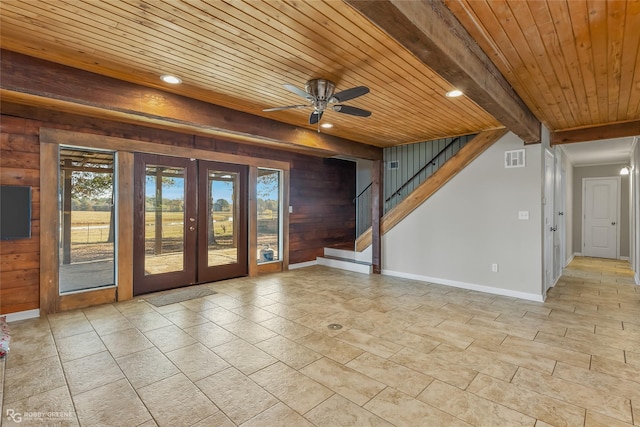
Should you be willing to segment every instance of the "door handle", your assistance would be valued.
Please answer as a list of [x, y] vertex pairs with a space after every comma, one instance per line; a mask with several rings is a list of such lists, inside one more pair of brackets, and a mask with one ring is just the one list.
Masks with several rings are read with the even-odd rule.
[[614, 222], [611, 223], [612, 226], [615, 226], [616, 224], [615, 220]]
[[195, 227], [194, 226], [190, 226], [189, 229], [189, 231], [194, 231], [195, 229]]
[[550, 231], [553, 232], [557, 231], [557, 226], [555, 227], [550, 227]]

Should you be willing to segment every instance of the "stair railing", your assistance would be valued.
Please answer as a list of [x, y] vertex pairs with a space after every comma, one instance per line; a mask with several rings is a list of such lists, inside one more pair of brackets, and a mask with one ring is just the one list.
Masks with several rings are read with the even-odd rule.
[[[462, 147], [466, 141], [468, 141], [470, 136], [468, 134], [463, 142], [460, 137], [455, 137], [451, 141], [420, 168], [413, 176], [409, 178], [389, 196], [385, 199], [384, 208], [385, 213], [398, 204], [407, 194], [402, 194], [410, 185], [424, 173], [424, 176], [418, 184], [425, 180], [430, 176]], [[356, 238], [364, 233], [372, 224], [371, 212], [372, 182], [367, 187], [360, 192], [354, 199], [356, 206]], [[453, 146], [461, 141], [458, 150], [454, 151]], [[430, 167], [431, 171], [425, 173]], [[392, 199], [394, 203], [389, 203]], [[449, 150], [450, 154], [446, 154]]]
[[360, 236], [363, 233], [371, 226], [372, 219], [371, 216], [371, 206], [372, 184], [371, 182], [367, 187], [360, 192], [354, 199], [354, 203], [356, 204], [356, 237]]
[[[405, 197], [400, 197], [403, 191], [417, 179], [424, 172], [429, 168], [432, 168], [431, 172], [426, 175], [423, 180], [425, 180], [431, 175], [443, 164], [450, 158], [446, 156], [447, 151], [460, 140], [460, 137], [455, 137], [441, 150], [428, 161], [414, 175], [408, 179], [388, 197], [385, 200], [385, 212], [386, 212], [401, 201]], [[394, 203], [390, 204], [388, 203], [395, 198]], [[440, 161], [442, 156], [444, 156], [444, 160]], [[452, 153], [452, 155], [456, 153]]]

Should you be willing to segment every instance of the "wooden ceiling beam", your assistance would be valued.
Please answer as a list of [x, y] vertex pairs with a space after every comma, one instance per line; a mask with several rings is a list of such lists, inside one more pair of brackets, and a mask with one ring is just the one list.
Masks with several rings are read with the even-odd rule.
[[541, 139], [541, 124], [509, 84], [497, 68], [444, 3], [440, 0], [418, 1], [396, 0], [344, 0], [428, 66], [507, 127], [527, 143], [539, 143]]
[[4, 101], [59, 110], [102, 119], [107, 119], [182, 132], [190, 132], [198, 135], [213, 136], [228, 140], [272, 147], [327, 157], [337, 155], [374, 160], [382, 159], [382, 148], [344, 139], [185, 97], [58, 64], [1, 49], [0, 80], [0, 95]]
[[551, 145], [574, 143], [607, 139], [628, 137], [640, 135], [640, 120], [618, 123], [575, 129], [556, 131], [551, 133]]

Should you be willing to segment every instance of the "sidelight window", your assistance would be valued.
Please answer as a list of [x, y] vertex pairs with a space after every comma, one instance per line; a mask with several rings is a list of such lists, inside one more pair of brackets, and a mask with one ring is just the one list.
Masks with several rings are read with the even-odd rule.
[[257, 257], [258, 263], [264, 263], [281, 260], [282, 254], [282, 172], [279, 170], [258, 168], [257, 189], [257, 238], [258, 250]]
[[60, 149], [59, 160], [59, 214], [60, 218], [59, 243], [59, 293], [63, 294], [115, 285], [115, 235], [116, 219], [114, 197], [114, 174], [115, 154], [111, 152], [95, 151], [77, 148], [65, 147]]

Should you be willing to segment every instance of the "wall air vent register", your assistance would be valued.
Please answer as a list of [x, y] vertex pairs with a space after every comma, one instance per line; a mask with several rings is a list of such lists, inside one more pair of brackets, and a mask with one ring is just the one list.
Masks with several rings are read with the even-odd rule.
[[517, 150], [505, 151], [505, 168], [516, 168], [525, 166], [525, 150], [523, 149]]

